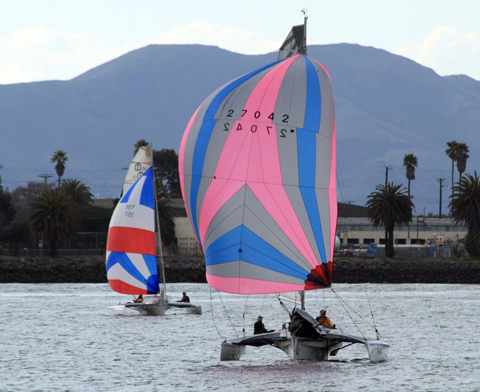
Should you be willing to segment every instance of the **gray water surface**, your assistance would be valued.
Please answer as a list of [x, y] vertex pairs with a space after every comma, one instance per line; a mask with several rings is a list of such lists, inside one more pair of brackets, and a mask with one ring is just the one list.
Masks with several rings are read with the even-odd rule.
[[371, 364], [363, 346], [356, 345], [340, 351], [333, 361], [315, 363], [290, 360], [282, 351], [271, 347], [253, 348], [248, 346], [243, 359], [235, 362], [219, 362], [221, 337], [233, 337], [244, 329], [250, 334], [257, 316], [261, 314], [268, 329], [278, 328], [288, 319], [274, 295], [254, 296], [219, 295], [206, 284], [172, 284], [167, 286], [170, 298], [181, 299], [181, 291], [186, 291], [192, 302], [203, 306], [203, 316], [189, 314], [184, 310], [171, 309], [164, 317], [142, 316], [132, 312], [124, 316], [108, 316], [107, 306], [131, 299], [111, 291], [108, 284], [0, 284], [0, 391], [282, 391], [480, 391], [480, 285], [426, 285], [418, 284], [334, 285], [334, 291], [353, 309], [347, 312], [330, 289], [307, 292], [307, 310], [316, 317], [320, 308], [327, 307], [331, 321], [345, 331], [359, 336], [358, 326], [366, 336], [374, 336], [374, 332], [360, 317], [375, 325], [391, 347], [388, 363]]

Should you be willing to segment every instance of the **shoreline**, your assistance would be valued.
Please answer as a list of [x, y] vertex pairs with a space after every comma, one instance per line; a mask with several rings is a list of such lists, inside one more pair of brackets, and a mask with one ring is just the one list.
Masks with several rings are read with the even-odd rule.
[[[333, 264], [333, 283], [396, 283], [480, 284], [480, 261], [474, 260], [462, 260], [455, 258], [404, 258], [398, 257], [391, 259], [382, 258], [338, 257]], [[2, 257], [0, 259], [0, 283], [107, 283], [105, 267], [105, 258], [101, 256], [70, 256], [53, 259], [48, 257], [37, 258], [29, 257]], [[166, 283], [206, 283], [204, 258], [172, 257], [164, 257]]]

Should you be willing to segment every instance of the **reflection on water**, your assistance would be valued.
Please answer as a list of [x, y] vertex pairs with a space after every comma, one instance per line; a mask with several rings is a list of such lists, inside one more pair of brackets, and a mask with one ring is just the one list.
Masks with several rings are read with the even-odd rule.
[[[274, 296], [238, 296], [222, 294], [221, 298], [205, 284], [172, 284], [167, 287], [173, 300], [179, 299], [185, 290], [193, 302], [202, 306], [204, 315], [192, 315], [180, 309], [171, 309], [164, 317], [146, 317], [134, 313], [124, 316], [109, 316], [106, 307], [131, 298], [111, 292], [107, 285], [75, 284], [2, 284], [0, 288], [0, 344], [3, 353], [0, 362], [0, 391], [252, 391], [340, 391], [364, 389], [370, 391], [453, 390], [472, 391], [480, 389], [480, 375], [477, 370], [480, 357], [480, 348], [478, 307], [480, 303], [479, 285], [336, 285], [335, 290], [358, 314], [347, 314], [329, 289], [307, 293], [307, 310], [316, 316], [319, 309], [326, 307], [333, 322], [347, 332], [358, 335], [357, 325], [368, 336], [374, 336], [372, 330], [360, 318], [377, 327], [385, 340], [391, 344], [389, 362], [371, 365], [364, 347], [355, 345], [340, 351], [333, 361], [314, 363], [289, 360], [283, 352], [272, 347], [248, 348], [242, 360], [234, 362], [219, 362], [221, 336], [230, 337], [241, 334], [243, 327], [249, 334], [258, 315], [262, 314], [267, 329], [278, 328], [287, 318]], [[370, 307], [375, 317], [372, 321]]]

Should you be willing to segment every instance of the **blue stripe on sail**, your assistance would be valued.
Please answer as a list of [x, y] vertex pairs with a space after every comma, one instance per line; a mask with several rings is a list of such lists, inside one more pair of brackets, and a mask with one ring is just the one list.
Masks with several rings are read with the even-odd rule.
[[131, 186], [128, 190], [123, 196], [120, 201], [120, 203], [128, 203], [128, 201], [132, 192], [132, 191], [139, 180], [137, 180], [135, 184]]
[[140, 201], [140, 205], [142, 205], [154, 209], [154, 198], [153, 175], [153, 167], [151, 166], [143, 175], [142, 177], [146, 177], [143, 186], [141, 193]]
[[202, 121], [202, 125], [200, 129], [196, 140], [195, 145], [192, 163], [192, 179], [190, 195], [190, 200], [191, 214], [190, 219], [198, 240], [200, 241], [196, 214], [197, 208], [197, 198], [207, 149], [213, 129], [217, 121], [214, 117], [225, 98], [235, 89], [250, 78], [266, 69], [284, 60], [280, 60], [267, 65], [249, 73], [235, 80], [225, 87], [213, 98], [206, 111]]
[[319, 132], [321, 113], [321, 94], [319, 81], [317, 72], [310, 59], [305, 56], [301, 56], [304, 58], [305, 62], [307, 77], [307, 93], [305, 115], [304, 128], [317, 133]]
[[197, 238], [200, 243], [200, 238], [198, 230], [196, 210], [197, 212], [197, 197], [200, 184], [206, 152], [209, 143], [210, 137], [217, 120], [209, 120], [203, 122], [198, 135], [195, 146], [195, 149], [192, 162], [192, 177], [190, 197], [191, 209], [191, 221]]
[[316, 133], [303, 129], [297, 129], [298, 169], [299, 183], [299, 187], [314, 235], [319, 252], [323, 262], [327, 262], [325, 253], [325, 249], [323, 235], [315, 190], [316, 160]]
[[[306, 281], [309, 271], [305, 270], [273, 247], [244, 226], [239, 226], [213, 242], [205, 252], [206, 266], [225, 263], [239, 260], [280, 273], [301, 279]], [[239, 254], [239, 249], [243, 250]]]
[[142, 205], [154, 209], [154, 201], [153, 178], [153, 168], [150, 166], [145, 172], [129, 189], [121, 199], [120, 203], [128, 203], [132, 193], [139, 185], [140, 180], [145, 177], [145, 181], [143, 183], [143, 187], [141, 190], [140, 201], [140, 205]]
[[[106, 265], [107, 274], [110, 269], [117, 263], [130, 275], [142, 284], [146, 285], [148, 293], [155, 293], [159, 292], [158, 277], [156, 270], [156, 260], [155, 256], [149, 255], [142, 255], [149, 271], [151, 274], [153, 270], [156, 273], [151, 275], [147, 278], [145, 278], [130, 259], [126, 253], [122, 252], [111, 252], [107, 260]], [[155, 263], [155, 266], [152, 264]]]

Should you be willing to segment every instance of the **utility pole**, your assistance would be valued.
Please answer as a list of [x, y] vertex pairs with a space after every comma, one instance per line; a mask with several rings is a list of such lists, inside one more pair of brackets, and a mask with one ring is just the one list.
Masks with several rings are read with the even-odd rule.
[[45, 182], [45, 184], [47, 184], [47, 180], [48, 178], [52, 178], [53, 176], [54, 175], [43, 174], [42, 175], [38, 175], [38, 177], [43, 178], [44, 178]]
[[[442, 212], [441, 214], [442, 208], [442, 184], [445, 180], [446, 179], [438, 178], [437, 181], [438, 182], [440, 183], [440, 193], [439, 210], [439, 218], [441, 218]], [[444, 184], [443, 186], [445, 186]]]
[[386, 166], [383, 167], [386, 169], [386, 173], [385, 186], [388, 184], [388, 172], [389, 170], [393, 170], [393, 168]]

